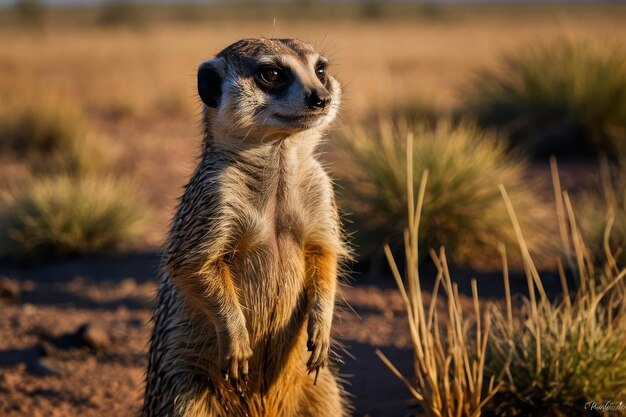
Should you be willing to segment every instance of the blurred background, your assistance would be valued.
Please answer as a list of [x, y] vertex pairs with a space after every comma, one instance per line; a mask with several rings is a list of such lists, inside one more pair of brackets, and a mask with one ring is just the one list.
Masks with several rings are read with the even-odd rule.
[[[481, 303], [497, 305], [508, 297], [501, 273], [508, 271], [514, 307], [522, 321], [536, 281], [540, 281], [546, 304], [558, 309], [569, 294], [563, 282], [575, 288], [625, 291], [619, 278], [626, 256], [622, 249], [626, 235], [626, 6], [622, 2], [427, 1], [297, 1], [169, 2], [0, 0], [0, 414], [8, 416], [132, 416], [139, 410], [152, 299], [157, 286], [158, 253], [184, 185], [199, 157], [201, 105], [196, 93], [196, 67], [228, 45], [244, 37], [296, 37], [311, 44], [330, 59], [331, 71], [344, 85], [343, 107], [321, 152], [334, 178], [346, 229], [355, 248], [355, 262], [343, 288], [336, 329], [345, 363], [339, 367], [359, 416], [428, 415], [428, 405], [414, 398], [374, 353], [378, 347], [410, 378], [421, 371], [413, 356], [414, 342], [403, 303], [382, 251], [385, 242], [409, 275], [413, 264], [423, 274], [424, 304], [429, 307], [432, 289], [442, 284], [437, 261], [427, 253], [445, 246], [459, 305], [473, 306], [472, 278], [476, 278]], [[544, 366], [520, 357], [518, 372], [544, 376], [541, 384], [507, 381], [497, 402], [511, 415], [583, 415], [585, 400], [626, 400], [626, 385], [612, 374], [579, 375], [570, 362], [567, 382], [558, 380], [564, 373]], [[405, 256], [403, 230], [407, 225], [407, 175], [412, 175], [416, 196], [424, 170], [428, 170], [415, 260]], [[624, 307], [610, 304], [617, 319], [598, 318], [597, 334], [610, 333], [613, 345], [573, 350], [576, 364], [626, 345]], [[534, 316], [536, 323], [557, 320], [563, 327], [545, 330], [561, 334], [571, 327], [570, 311], [551, 312], [568, 320]], [[557, 346], [543, 346], [557, 358], [563, 355], [564, 340], [580, 340], [582, 333], [566, 333]], [[535, 335], [498, 334], [507, 344]], [[499, 184], [503, 185], [516, 213], [513, 223]], [[602, 367], [626, 371], [624, 356], [619, 362], [605, 362]], [[557, 380], [564, 388], [556, 394], [545, 387]], [[589, 378], [609, 382], [589, 388]], [[492, 407], [482, 414], [506, 415]], [[407, 158], [407, 137], [413, 154]], [[501, 357], [493, 354], [493, 368]], [[508, 269], [501, 262], [506, 252]]]

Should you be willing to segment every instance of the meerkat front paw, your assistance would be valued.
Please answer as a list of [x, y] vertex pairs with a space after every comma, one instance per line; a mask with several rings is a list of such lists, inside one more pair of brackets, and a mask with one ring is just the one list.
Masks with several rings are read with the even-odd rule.
[[316, 371], [316, 378], [320, 368], [325, 367], [328, 363], [330, 347], [330, 328], [322, 325], [319, 320], [309, 319], [307, 348], [311, 353], [306, 365], [309, 373]]
[[220, 367], [224, 375], [225, 379], [237, 384], [240, 377], [243, 381], [247, 380], [249, 364], [248, 363], [253, 353], [250, 347], [249, 337], [244, 325], [243, 329], [239, 329], [231, 332], [226, 331], [218, 334], [218, 342]]

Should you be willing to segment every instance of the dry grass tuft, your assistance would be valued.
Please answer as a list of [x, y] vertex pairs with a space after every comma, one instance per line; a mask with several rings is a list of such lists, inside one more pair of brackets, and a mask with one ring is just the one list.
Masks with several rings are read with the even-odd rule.
[[[557, 263], [563, 291], [560, 299], [550, 300], [534, 262], [510, 197], [503, 184], [499, 187], [515, 232], [528, 285], [529, 297], [523, 297], [519, 311], [514, 307], [510, 290], [506, 251], [501, 245], [505, 291], [505, 304], [481, 308], [475, 281], [472, 282], [474, 317], [471, 321], [464, 316], [457, 289], [450, 276], [443, 250], [437, 255], [431, 251], [438, 273], [430, 306], [425, 306], [422, 296], [418, 269], [419, 221], [425, 199], [427, 170], [422, 178], [416, 205], [414, 202], [411, 137], [407, 141], [407, 179], [406, 183], [408, 226], [404, 233], [406, 264], [406, 285], [401, 276], [388, 244], [385, 250], [393, 274], [405, 303], [415, 358], [415, 379], [411, 380], [400, 373], [379, 350], [378, 355], [405, 384], [428, 416], [518, 416], [530, 417], [582, 415], [585, 411], [593, 415], [625, 415], [614, 408], [626, 393], [626, 306], [623, 301], [626, 291], [626, 269], [619, 268], [614, 258], [609, 239], [610, 225], [605, 234], [606, 264], [597, 271], [582, 238], [568, 194], [562, 193], [558, 175], [554, 178], [557, 211], [565, 258]], [[447, 315], [441, 323], [435, 311], [440, 285], [444, 289]], [[613, 408], [589, 410], [595, 401], [598, 406], [607, 405], [606, 401], [613, 401]], [[570, 285], [567, 280], [574, 280], [575, 286]], [[554, 162], [553, 173], [558, 173]]]
[[136, 199], [136, 189], [128, 182], [104, 178], [89, 177], [80, 179], [63, 176], [44, 179], [35, 179], [6, 196], [0, 207], [0, 224], [2, 224], [2, 253], [21, 259], [57, 259], [75, 255], [114, 252], [131, 248], [142, 232], [146, 210]]
[[101, 137], [88, 134], [82, 118], [75, 108], [53, 100], [41, 100], [32, 102], [23, 102], [2, 113], [0, 124], [0, 144], [16, 162], [29, 167], [24, 178], [12, 178], [12, 184], [0, 199], [0, 250], [3, 254], [25, 260], [52, 260], [76, 255], [102, 253], [124, 250], [134, 246], [141, 231], [145, 210], [136, 198], [137, 192], [131, 182], [113, 175], [113, 156], [110, 148]]
[[[559, 261], [558, 266], [563, 291], [561, 300], [553, 301], [549, 299], [526, 245], [510, 199], [503, 188], [503, 194], [516, 229], [527, 278], [529, 297], [524, 300], [517, 320], [511, 313], [510, 296], [505, 316], [500, 308], [492, 308], [493, 323], [492, 330], [493, 336], [489, 345], [487, 367], [490, 375], [507, 375], [506, 381], [492, 403], [495, 414], [499, 416], [570, 416], [583, 414], [586, 404], [592, 402], [620, 401], [626, 394], [626, 381], [623, 377], [626, 373], [626, 306], [624, 302], [626, 269], [619, 268], [613, 259], [608, 239], [604, 244], [608, 261], [599, 271], [594, 266], [579, 229], [568, 193], [557, 193], [557, 208], [561, 222], [560, 226], [566, 249], [565, 266]], [[593, 415], [616, 415], [612, 410], [588, 410]], [[567, 278], [575, 280], [575, 293], [571, 293]], [[560, 184], [555, 179], [556, 189], [560, 191]], [[508, 288], [508, 278], [505, 273], [505, 283]], [[571, 277], [566, 275], [566, 269], [570, 271]]]
[[108, 174], [113, 160], [113, 154], [102, 136], [88, 133], [87, 124], [79, 111], [67, 103], [48, 98], [37, 101], [23, 101], [0, 113], [0, 147], [17, 160], [28, 165], [33, 174], [38, 176], [67, 175], [75, 178], [93, 175]]

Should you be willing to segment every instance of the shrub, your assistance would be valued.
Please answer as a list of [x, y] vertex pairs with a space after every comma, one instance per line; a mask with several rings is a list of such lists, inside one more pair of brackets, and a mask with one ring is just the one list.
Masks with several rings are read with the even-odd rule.
[[[572, 274], [576, 278], [577, 292], [571, 296], [563, 268], [559, 268], [563, 291], [561, 301], [551, 302], [547, 296], [538, 273], [526, 248], [519, 226], [517, 226], [530, 296], [524, 299], [518, 320], [514, 321], [509, 300], [506, 317], [500, 308], [493, 308], [492, 338], [487, 354], [487, 375], [509, 375], [492, 403], [494, 415], [532, 417], [581, 415], [591, 401], [604, 404], [608, 401], [620, 401], [626, 394], [626, 381], [623, 377], [626, 373], [626, 306], [623, 302], [626, 270], [620, 270], [609, 264], [597, 271], [593, 268], [578, 228], [568, 197], [566, 193], [557, 204], [566, 208], [562, 226], [568, 233], [571, 258], [567, 264], [573, 266]], [[614, 415], [612, 411], [587, 410], [592, 415]], [[515, 216], [509, 200], [508, 204], [515, 222]]]
[[92, 177], [77, 179], [64, 176], [45, 179], [35, 179], [27, 186], [11, 193], [10, 197], [6, 198], [0, 210], [0, 219], [4, 236], [3, 251], [7, 254], [28, 259], [52, 259], [81, 254], [89, 254], [126, 249], [132, 246], [142, 229], [142, 221], [145, 211], [135, 198], [136, 192], [130, 183]]
[[562, 40], [529, 48], [521, 52], [508, 55], [502, 59], [500, 68], [479, 70], [465, 93], [464, 112], [475, 117], [481, 126], [500, 129], [510, 137], [512, 144], [539, 155], [554, 153], [577, 153], [583, 155], [590, 152], [603, 153], [626, 153], [626, 55], [622, 49], [607, 47], [602, 49], [591, 44], [578, 41]]
[[356, 130], [339, 141], [347, 161], [342, 172], [345, 181], [338, 190], [344, 208], [351, 213], [357, 229], [355, 239], [362, 255], [371, 255], [374, 248], [370, 242], [388, 240], [395, 249], [402, 240], [402, 231], [406, 226], [406, 165], [404, 137], [413, 136], [413, 162], [415, 174], [426, 170], [430, 172], [422, 216], [423, 222], [419, 238], [421, 247], [436, 247], [444, 245], [455, 260], [477, 263], [497, 253], [498, 242], [515, 245], [515, 236], [498, 189], [498, 184], [505, 184], [524, 214], [523, 222], [529, 232], [529, 244], [536, 249], [548, 248], [551, 238], [540, 221], [544, 215], [544, 210], [536, 195], [529, 190], [524, 175], [524, 161], [508, 153], [505, 145], [492, 136], [481, 132], [468, 123], [453, 127], [448, 123], [440, 123], [432, 130], [420, 124], [410, 132], [394, 130], [389, 124], [383, 124], [377, 134], [362, 130]]
[[85, 132], [83, 119], [75, 109], [65, 104], [51, 101], [39, 101], [32, 103], [21, 104], [13, 106], [12, 110], [5, 109], [0, 115], [0, 147], [14, 152], [22, 156], [47, 155], [57, 152], [61, 152], [74, 145], [83, 138]]

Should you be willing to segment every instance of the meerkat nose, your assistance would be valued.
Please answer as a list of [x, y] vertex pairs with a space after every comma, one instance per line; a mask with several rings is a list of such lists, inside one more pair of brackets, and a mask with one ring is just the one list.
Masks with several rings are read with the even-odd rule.
[[318, 109], [323, 109], [330, 100], [330, 94], [326, 90], [320, 91], [314, 88], [307, 96], [305, 101], [307, 105], [311, 108]]

